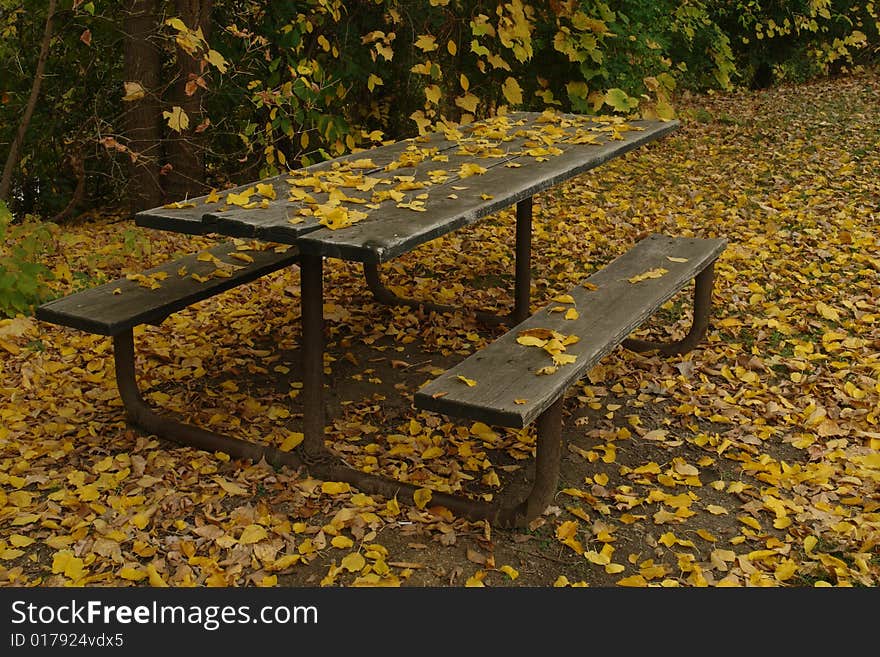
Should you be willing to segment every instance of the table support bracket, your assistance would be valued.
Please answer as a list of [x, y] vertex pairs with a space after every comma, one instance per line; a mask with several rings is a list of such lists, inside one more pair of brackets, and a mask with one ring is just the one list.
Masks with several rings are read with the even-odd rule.
[[674, 355], [687, 353], [697, 346], [702, 340], [707, 332], [711, 307], [711, 298], [714, 281], [714, 263], [711, 263], [694, 278], [693, 319], [690, 330], [682, 339], [669, 343], [650, 341], [632, 338], [624, 340], [622, 344], [625, 348], [638, 352], [652, 351], [656, 350], [665, 355]]
[[[495, 313], [481, 310], [472, 311], [479, 320], [488, 324], [508, 324], [515, 325], [526, 319], [530, 314], [530, 296], [531, 274], [530, 267], [533, 206], [532, 197], [517, 202], [516, 209], [516, 225], [514, 311], [507, 315], [499, 315]], [[464, 309], [456, 306], [400, 297], [383, 285], [377, 264], [364, 262], [363, 267], [364, 277], [367, 285], [374, 298], [380, 303], [391, 306], [404, 306], [438, 312], [458, 312]]]

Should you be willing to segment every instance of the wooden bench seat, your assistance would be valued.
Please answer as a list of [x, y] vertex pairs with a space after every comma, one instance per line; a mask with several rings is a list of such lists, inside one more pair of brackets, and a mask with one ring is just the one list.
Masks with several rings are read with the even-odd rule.
[[133, 328], [142, 324], [159, 324], [171, 314], [202, 300], [298, 262], [300, 255], [294, 246], [275, 247], [267, 243], [250, 243], [242, 240], [226, 242], [145, 271], [48, 302], [36, 308], [35, 315], [39, 320], [112, 337], [116, 379], [121, 398], [131, 421], [149, 434], [157, 435], [187, 446], [214, 452], [220, 451], [255, 461], [265, 458], [271, 462], [298, 466], [298, 460], [271, 446], [257, 444], [203, 429], [155, 412], [144, 400], [137, 385]]
[[202, 300], [297, 262], [299, 258], [296, 248], [285, 246], [279, 252], [274, 249], [255, 249], [248, 243], [230, 241], [158, 266], [142, 273], [116, 280], [48, 302], [36, 308], [35, 316], [40, 320], [102, 335], [114, 336], [141, 324], [159, 324], [171, 314]]
[[[723, 239], [676, 238], [653, 234], [570, 291], [570, 298], [552, 302], [487, 346], [427, 384], [416, 393], [414, 400], [416, 408], [495, 425], [520, 428], [538, 421], [538, 439], [534, 488], [528, 499], [513, 507], [498, 509], [495, 521], [503, 525], [524, 525], [545, 509], [555, 493], [561, 455], [562, 401], [566, 391], [592, 368], [600, 359], [620, 344], [635, 350], [658, 349], [667, 353], [683, 353], [693, 348], [706, 332], [713, 279], [713, 264], [727, 244]], [[690, 333], [683, 339], [667, 345], [626, 338], [691, 280], [695, 280], [694, 321]]]

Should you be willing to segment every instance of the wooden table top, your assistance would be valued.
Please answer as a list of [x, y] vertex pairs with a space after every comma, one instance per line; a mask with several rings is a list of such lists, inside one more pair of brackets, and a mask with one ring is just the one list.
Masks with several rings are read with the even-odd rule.
[[192, 234], [215, 233], [297, 245], [302, 253], [373, 263], [386, 262], [426, 242], [510, 206], [678, 129], [679, 121], [627, 121], [613, 117], [591, 117], [550, 112], [538, 113], [519, 112], [362, 151], [256, 182], [136, 213], [136, 225]]

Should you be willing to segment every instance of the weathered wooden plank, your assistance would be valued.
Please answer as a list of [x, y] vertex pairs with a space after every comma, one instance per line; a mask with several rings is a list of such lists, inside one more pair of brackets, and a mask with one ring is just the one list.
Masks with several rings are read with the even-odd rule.
[[[138, 280], [120, 279], [45, 303], [36, 309], [35, 316], [42, 321], [63, 325], [102, 335], [116, 335], [139, 324], [160, 322], [171, 313], [178, 311], [194, 303], [297, 262], [299, 257], [296, 247], [286, 246], [284, 251], [272, 249], [254, 248], [242, 249], [234, 242], [225, 242], [205, 251], [189, 255], [143, 272], [146, 279], [154, 279], [160, 287], [153, 289], [143, 286]], [[212, 275], [219, 268], [215, 261], [207, 259], [206, 253], [232, 267], [222, 267], [230, 275], [226, 277]], [[192, 276], [211, 277], [203, 283]]]
[[[258, 181], [253, 181], [216, 192], [217, 201], [209, 201], [210, 195], [203, 195], [135, 213], [135, 224], [140, 226], [191, 234], [202, 234], [214, 232], [236, 237], [256, 237], [261, 232], [254, 227], [270, 221], [277, 233], [277, 224], [286, 221], [291, 207], [302, 207], [287, 201], [289, 186], [286, 181], [292, 174], [286, 173]], [[441, 133], [432, 133], [424, 138], [404, 140], [365, 151], [350, 153], [335, 159], [321, 162], [296, 172], [300, 174], [304, 173], [324, 171], [358, 159], [371, 158], [377, 166], [373, 169], [364, 171], [368, 174], [380, 171], [414, 144], [427, 148], [436, 148], [442, 151], [455, 146]], [[275, 199], [269, 201], [269, 207], [246, 210], [239, 206], [227, 204], [229, 193], [239, 193], [258, 184], [271, 184], [275, 189]], [[300, 233], [321, 227], [314, 221], [292, 231], [282, 231], [278, 234], [293, 244]], [[255, 194], [253, 198], [258, 201], [265, 197]]]
[[539, 162], [534, 157], [518, 156], [514, 158], [518, 168], [507, 168], [508, 158], [487, 162], [479, 159], [480, 164], [489, 168], [485, 173], [460, 180], [454, 179], [430, 189], [425, 212], [417, 212], [392, 205], [371, 213], [369, 217], [343, 230], [318, 229], [303, 235], [297, 242], [302, 252], [359, 261], [377, 263], [388, 261], [422, 244], [543, 191], [675, 130], [678, 122], [636, 122], [644, 130], [625, 132], [621, 140], [611, 140], [599, 145], [559, 144], [564, 153]]
[[[189, 233], [216, 233], [294, 244], [303, 240], [301, 248], [311, 253], [377, 263], [392, 259], [422, 243], [473, 222], [661, 136], [676, 128], [678, 122], [630, 122], [635, 129], [609, 139], [618, 126], [591, 121], [576, 115], [557, 115], [551, 119], [539, 113], [516, 112], [492, 122], [480, 122], [355, 153], [261, 181], [274, 186], [274, 200], [255, 194], [251, 197], [258, 202], [265, 200], [264, 207], [245, 208], [227, 202], [230, 193], [239, 193], [259, 183], [252, 182], [218, 193], [219, 200], [210, 203], [206, 195], [182, 204], [187, 207], [166, 206], [137, 213], [137, 225]], [[319, 224], [318, 217], [301, 215], [304, 203], [290, 199], [290, 179], [314, 174], [325, 175], [335, 169], [344, 170], [346, 163], [369, 158], [375, 166], [360, 173], [390, 181], [377, 186], [376, 190], [392, 188], [396, 176], [411, 176], [423, 183], [431, 178], [430, 172], [443, 168], [449, 175], [448, 182], [409, 192], [403, 201], [410, 202], [427, 192], [426, 213], [398, 207], [396, 200], [367, 205], [345, 202], [346, 207], [366, 212], [368, 216], [356, 225], [334, 231]], [[593, 131], [604, 139], [604, 145], [565, 144], [549, 135], [569, 138], [578, 132]], [[565, 152], [541, 162], [522, 153], [529, 147], [558, 144]], [[487, 168], [487, 173], [461, 181], [457, 174], [464, 163], [475, 163]], [[372, 192], [345, 190], [347, 196], [371, 201]], [[408, 151], [429, 156], [411, 166], [404, 157]], [[493, 157], [478, 157], [467, 149], [495, 149]], [[311, 193], [316, 203], [326, 203], [329, 195], [322, 190]], [[513, 158], [517, 169], [507, 168]]]
[[[530, 423], [594, 365], [647, 319], [664, 303], [721, 254], [727, 244], [725, 239], [674, 238], [653, 234], [586, 280], [597, 289], [583, 284], [571, 291], [575, 304], [552, 302], [485, 348], [475, 353], [422, 388], [415, 394], [415, 404], [418, 408], [503, 426], [522, 427]], [[564, 353], [576, 357], [576, 362], [559, 366], [553, 374], [536, 375], [541, 368], [553, 365], [551, 355], [541, 348], [519, 344], [516, 339], [522, 332], [531, 329], [548, 329], [566, 336], [579, 336], [579, 341], [568, 346]], [[668, 270], [662, 276], [633, 283], [628, 279], [658, 268]], [[577, 319], [565, 319], [565, 313], [550, 311], [559, 306], [577, 309]], [[460, 380], [459, 376], [477, 382], [472, 388]]]

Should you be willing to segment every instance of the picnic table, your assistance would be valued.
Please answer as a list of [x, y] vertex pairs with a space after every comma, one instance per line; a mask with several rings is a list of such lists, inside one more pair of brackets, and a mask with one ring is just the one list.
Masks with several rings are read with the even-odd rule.
[[[151, 431], [195, 447], [225, 451], [237, 456], [305, 467], [322, 479], [348, 482], [364, 491], [424, 501], [424, 489], [350, 468], [325, 446], [323, 283], [326, 257], [362, 263], [366, 283], [378, 302], [446, 310], [449, 306], [397, 296], [383, 285], [378, 267], [430, 241], [516, 205], [515, 274], [512, 314], [496, 318], [510, 327], [508, 343], [514, 344], [513, 327], [532, 321], [539, 330], [550, 318], [530, 314], [530, 273], [533, 196], [670, 133], [680, 126], [677, 121], [624, 120], [618, 117], [589, 117], [551, 112], [515, 112], [467, 125], [458, 126], [344, 156], [256, 182], [140, 212], [134, 219], [139, 226], [191, 234], [216, 234], [287, 247], [248, 251], [251, 262], [239, 268], [232, 280], [207, 282], [221, 290], [295, 262], [301, 269], [303, 441], [292, 453], [253, 444], [159, 415], [145, 404], [136, 389], [131, 324], [157, 320], [214, 291], [187, 288], [182, 294], [152, 304], [149, 316], [127, 313], [94, 327], [94, 319], [108, 304], [107, 294], [82, 299], [75, 309], [63, 299], [37, 312], [43, 319], [112, 335], [117, 356], [117, 380], [131, 418]], [[483, 396], [463, 385], [451, 392], [436, 382], [416, 396], [416, 407], [466, 417], [483, 417], [508, 426], [524, 426], [537, 419], [539, 435], [535, 495], [513, 505], [490, 504], [450, 493], [430, 491], [432, 503], [473, 518], [485, 518], [518, 525], [543, 510], [558, 475], [562, 393], [585, 368], [619, 343], [638, 349], [664, 348], [660, 345], [626, 340], [627, 334], [690, 280], [696, 280], [694, 326], [688, 337], [668, 348], [671, 353], [690, 349], [706, 330], [712, 264], [724, 246], [722, 241], [658, 237], [622, 258], [607, 293], [603, 314], [617, 318], [607, 326], [582, 325], [583, 330], [598, 330], [598, 346], [556, 383], [526, 381], [521, 387], [534, 393], [534, 401], [508, 408], [512, 400]], [[649, 282], [630, 310], [618, 310], [621, 289], [610, 290], [621, 276], [634, 276], [653, 263], [655, 271], [672, 262], [683, 263], [661, 282]], [[503, 343], [494, 348], [507, 377], [522, 376], [509, 368], [519, 357], [509, 359]], [[129, 304], [143, 308], [143, 290], [135, 290]], [[218, 257], [230, 249], [228, 243], [215, 252]], [[598, 286], [591, 283], [581, 291], [589, 292]], [[551, 330], [543, 346], [555, 339]]]

